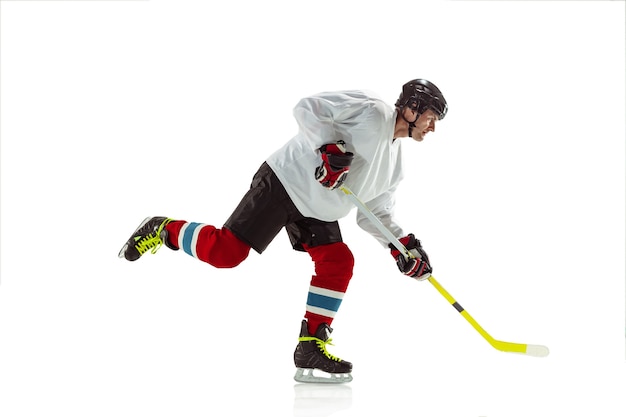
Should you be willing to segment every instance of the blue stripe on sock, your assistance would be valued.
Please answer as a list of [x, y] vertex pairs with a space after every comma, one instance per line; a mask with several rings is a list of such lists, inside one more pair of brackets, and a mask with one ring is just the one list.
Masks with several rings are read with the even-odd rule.
[[343, 300], [339, 299], [322, 295], [316, 294], [309, 292], [308, 295], [307, 304], [311, 306], [333, 311], [337, 312], [339, 308], [342, 301]]
[[184, 232], [182, 243], [182, 249], [189, 255], [193, 256], [192, 247], [191, 247], [193, 235], [196, 228], [201, 225], [200, 223], [191, 222], [187, 226]]

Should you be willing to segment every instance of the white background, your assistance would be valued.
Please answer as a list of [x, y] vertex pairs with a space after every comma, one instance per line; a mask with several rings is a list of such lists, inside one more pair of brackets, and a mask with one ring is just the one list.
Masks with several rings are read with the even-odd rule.
[[[255, 1], [223, 2], [155, 0], [147, 1], [1, 1], [1, 165], [0, 416], [325, 416], [591, 416], [625, 415], [624, 277], [625, 10], [623, 1], [559, 2]], [[421, 239], [442, 285], [498, 340], [549, 345], [551, 356], [541, 359], [501, 353], [489, 346], [431, 285], [402, 278], [387, 251], [354, 225], [354, 212], [341, 222], [345, 239], [356, 256], [355, 275], [334, 325], [332, 353], [355, 363], [353, 383], [340, 387], [303, 387], [294, 383], [292, 358], [313, 266], [307, 255], [292, 251], [282, 232], [263, 255], [253, 254], [236, 270], [218, 270], [165, 248], [132, 264], [116, 258], [120, 247], [144, 216], [157, 215], [221, 225], [241, 198], [260, 162], [297, 132], [291, 110], [300, 97], [325, 90], [363, 88], [376, 91], [393, 104], [404, 81], [427, 77], [442, 89], [450, 106], [448, 116], [423, 143], [404, 143], [411, 166], [397, 200], [400, 223]]]

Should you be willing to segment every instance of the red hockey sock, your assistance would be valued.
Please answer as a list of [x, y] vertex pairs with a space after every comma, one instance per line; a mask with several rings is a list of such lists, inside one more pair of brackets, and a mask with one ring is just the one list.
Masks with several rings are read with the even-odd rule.
[[174, 221], [166, 225], [169, 242], [174, 246], [181, 249], [188, 254], [200, 260], [208, 263], [218, 268], [231, 268], [238, 265], [247, 258], [251, 247], [239, 239], [229, 230], [225, 228], [219, 229], [213, 226], [197, 223], [181, 221]]
[[354, 264], [354, 258], [348, 247], [342, 241], [331, 244], [312, 247], [304, 246], [315, 264], [315, 273], [312, 277], [308, 295], [305, 316], [308, 323], [309, 334], [314, 335], [321, 323], [331, 324], [338, 310], [351, 278]]

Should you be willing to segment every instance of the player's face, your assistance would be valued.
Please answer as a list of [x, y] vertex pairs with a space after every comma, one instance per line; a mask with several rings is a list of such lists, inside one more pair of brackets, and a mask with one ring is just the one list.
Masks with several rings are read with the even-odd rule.
[[427, 133], [435, 131], [435, 125], [438, 120], [437, 115], [431, 110], [429, 109], [422, 113], [416, 121], [415, 124], [416, 127], [412, 129], [412, 139], [418, 141], [422, 141]]

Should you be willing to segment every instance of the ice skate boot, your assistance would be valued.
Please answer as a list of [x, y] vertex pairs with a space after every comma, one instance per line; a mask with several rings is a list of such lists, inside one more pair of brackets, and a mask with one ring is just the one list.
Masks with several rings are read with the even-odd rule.
[[124, 258], [130, 261], [134, 261], [138, 259], [150, 249], [153, 254], [164, 244], [171, 249], [179, 250], [168, 242], [165, 226], [173, 220], [165, 217], [147, 217], [139, 226], [124, 245], [117, 256]]
[[[330, 354], [326, 349], [326, 345], [332, 341], [329, 337], [332, 330], [326, 323], [322, 323], [318, 328], [314, 336], [309, 336], [307, 320], [302, 320], [299, 342], [294, 353], [294, 362], [297, 369], [294, 379], [299, 382], [308, 383], [344, 383], [352, 381], [352, 364]], [[321, 371], [326, 375], [314, 375], [314, 370]]]

